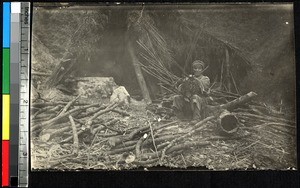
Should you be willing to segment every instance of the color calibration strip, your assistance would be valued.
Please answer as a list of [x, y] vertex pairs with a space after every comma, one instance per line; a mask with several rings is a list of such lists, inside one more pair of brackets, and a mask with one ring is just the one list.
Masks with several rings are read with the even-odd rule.
[[21, 59], [20, 63], [19, 86], [19, 96], [20, 94], [19, 101], [19, 141], [18, 166], [18, 187], [28, 187], [29, 173], [29, 93], [30, 85], [29, 83], [30, 57], [30, 3], [29, 2], [21, 2], [21, 18], [20, 22], [21, 33], [20, 42], [21, 46], [20, 51], [20, 59]]
[[30, 31], [30, 2], [3, 2], [3, 46], [2, 50], [3, 54], [2, 69], [2, 128], [2, 187], [16, 186], [21, 187], [28, 187], [28, 166], [29, 162], [28, 158], [29, 144], [28, 136], [29, 132], [29, 85]]
[[20, 49], [21, 27], [20, 21], [21, 13], [21, 2], [11, 2], [11, 22], [10, 27], [11, 25], [10, 33], [11, 31], [10, 40], [10, 186], [18, 186], [18, 165], [19, 131], [19, 91], [20, 83], [19, 79], [20, 71]]
[[11, 6], [9, 2], [4, 2], [3, 5], [3, 43], [2, 52], [3, 56], [2, 63], [2, 116], [2, 186], [10, 186], [10, 16]]

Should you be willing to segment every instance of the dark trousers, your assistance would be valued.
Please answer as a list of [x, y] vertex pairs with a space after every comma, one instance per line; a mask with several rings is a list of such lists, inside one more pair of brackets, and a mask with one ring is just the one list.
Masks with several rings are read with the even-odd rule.
[[176, 116], [180, 119], [186, 119], [201, 120], [205, 118], [206, 116], [206, 109], [207, 101], [205, 97], [201, 97], [198, 95], [193, 95], [190, 99], [186, 99], [181, 95], [175, 95], [173, 101], [174, 112]]

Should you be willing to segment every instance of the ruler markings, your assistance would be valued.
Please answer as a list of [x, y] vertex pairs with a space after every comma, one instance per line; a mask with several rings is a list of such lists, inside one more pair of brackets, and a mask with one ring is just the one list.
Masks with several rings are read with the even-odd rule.
[[30, 40], [29, 42], [30, 36], [30, 2], [21, 2], [21, 18], [20, 23], [21, 27], [21, 48], [20, 52], [21, 56], [20, 71], [20, 99], [19, 103], [20, 107], [20, 112], [19, 110], [20, 115], [19, 141], [19, 179], [18, 183], [20, 187], [28, 187], [28, 163], [29, 139], [28, 141], [29, 135], [29, 102], [29, 65], [29, 56]]

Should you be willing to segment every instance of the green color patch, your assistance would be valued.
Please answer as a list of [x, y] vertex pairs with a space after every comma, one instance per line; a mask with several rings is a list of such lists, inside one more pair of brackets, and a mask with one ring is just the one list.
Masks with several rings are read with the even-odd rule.
[[10, 92], [10, 49], [8, 48], [3, 48], [3, 56], [2, 67], [3, 72], [2, 76], [3, 74], [2, 81], [2, 94], [9, 94]]

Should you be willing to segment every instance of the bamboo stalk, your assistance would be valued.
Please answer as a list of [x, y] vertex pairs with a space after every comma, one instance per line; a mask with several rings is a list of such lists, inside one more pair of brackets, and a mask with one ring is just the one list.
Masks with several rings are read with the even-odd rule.
[[235, 80], [231, 71], [230, 72], [230, 73], [232, 80], [233, 83], [236, 91], [238, 93], [236, 94], [240, 94], [239, 90], [236, 84]]
[[163, 66], [160, 66], [156, 61], [152, 60], [144, 54], [142, 53], [139, 54], [154, 68], [154, 69], [162, 74], [163, 74], [170, 78], [171, 79], [178, 79], [178, 77], [169, 71]]

